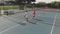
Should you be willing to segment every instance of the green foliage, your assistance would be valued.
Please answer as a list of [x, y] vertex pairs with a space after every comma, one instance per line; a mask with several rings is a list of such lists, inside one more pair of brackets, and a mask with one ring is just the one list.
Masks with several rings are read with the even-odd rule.
[[47, 6], [51, 8], [60, 8], [60, 2], [51, 2], [53, 3], [48, 3]]
[[13, 9], [19, 9], [19, 6], [0, 6], [0, 10], [4, 10]]
[[45, 7], [46, 3], [42, 2], [40, 2], [36, 4], [36, 7]]

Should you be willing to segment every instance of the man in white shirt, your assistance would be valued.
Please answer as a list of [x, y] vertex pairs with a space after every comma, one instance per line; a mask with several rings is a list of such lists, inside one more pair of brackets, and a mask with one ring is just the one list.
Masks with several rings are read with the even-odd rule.
[[25, 11], [24, 16], [25, 17], [27, 22], [28, 22], [28, 11]]

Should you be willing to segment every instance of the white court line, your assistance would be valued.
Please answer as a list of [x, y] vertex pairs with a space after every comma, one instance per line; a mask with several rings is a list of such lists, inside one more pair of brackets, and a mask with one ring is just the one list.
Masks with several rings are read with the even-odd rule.
[[0, 32], [0, 34], [5, 32], [18, 26], [20, 25], [18, 24], [13, 26], [9, 28], [8, 28], [3, 31]]
[[56, 15], [55, 15], [52, 27], [50, 34], [54, 34], [53, 33], [54, 26], [56, 22], [57, 12]]

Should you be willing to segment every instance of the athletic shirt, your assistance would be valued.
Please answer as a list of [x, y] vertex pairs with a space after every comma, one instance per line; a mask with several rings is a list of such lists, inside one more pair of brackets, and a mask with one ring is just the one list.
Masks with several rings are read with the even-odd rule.
[[32, 15], [35, 16], [35, 12], [32, 12]]
[[28, 17], [28, 12], [25, 12], [24, 16], [27, 17]]

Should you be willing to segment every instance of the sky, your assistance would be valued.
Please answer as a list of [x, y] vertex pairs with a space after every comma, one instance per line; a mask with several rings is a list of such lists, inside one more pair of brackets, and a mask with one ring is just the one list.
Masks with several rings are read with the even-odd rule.
[[44, 2], [49, 3], [55, 1], [60, 1], [60, 0], [36, 0], [36, 4], [38, 2]]

